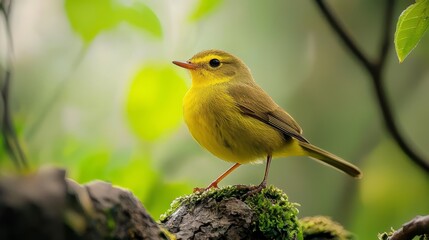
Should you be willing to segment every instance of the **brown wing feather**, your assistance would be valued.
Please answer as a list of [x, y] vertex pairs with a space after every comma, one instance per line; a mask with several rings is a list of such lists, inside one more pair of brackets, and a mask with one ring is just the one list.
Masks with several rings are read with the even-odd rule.
[[272, 100], [270, 96], [263, 91], [260, 87], [253, 83], [239, 84], [235, 83], [228, 87], [229, 94], [234, 98], [235, 102], [242, 112], [247, 115], [259, 120], [277, 129], [287, 136], [293, 137], [303, 142], [308, 142], [301, 134], [302, 130], [296, 121]]

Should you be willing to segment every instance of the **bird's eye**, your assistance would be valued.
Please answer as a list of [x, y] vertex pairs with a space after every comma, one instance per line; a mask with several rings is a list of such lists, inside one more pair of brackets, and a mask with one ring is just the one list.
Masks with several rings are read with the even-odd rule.
[[213, 60], [212, 58], [209, 62], [209, 65], [214, 68], [219, 67], [221, 63], [220, 60], [219, 60], [215, 58]]

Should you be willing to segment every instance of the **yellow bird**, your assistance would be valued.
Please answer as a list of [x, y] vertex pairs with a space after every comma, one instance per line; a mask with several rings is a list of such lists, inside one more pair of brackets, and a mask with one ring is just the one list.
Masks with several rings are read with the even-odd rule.
[[173, 63], [190, 71], [192, 78], [192, 86], [184, 97], [183, 106], [184, 119], [192, 135], [198, 143], [219, 158], [235, 164], [215, 180], [206, 188], [196, 188], [195, 191], [202, 191], [212, 188], [217, 188], [220, 181], [242, 164], [257, 162], [266, 157], [266, 167], [263, 181], [253, 191], [258, 191], [266, 187], [268, 173], [272, 157], [303, 156], [309, 156], [357, 178], [361, 177], [361, 171], [355, 166], [336, 156], [309, 143], [302, 135], [302, 129], [292, 117], [272, 100], [270, 96], [261, 88], [255, 82], [248, 67], [238, 58], [224, 51], [218, 50], [208, 50], [198, 53], [186, 62], [173, 61]]

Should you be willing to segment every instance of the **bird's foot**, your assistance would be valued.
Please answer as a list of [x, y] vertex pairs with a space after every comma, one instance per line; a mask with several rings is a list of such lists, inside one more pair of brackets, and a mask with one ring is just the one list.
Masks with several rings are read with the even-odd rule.
[[246, 187], [250, 190], [245, 194], [244, 193], [243, 197], [246, 198], [253, 195], [258, 193], [264, 189], [265, 187], [266, 189], [266, 181], [263, 181], [262, 183], [256, 186], [248, 186]]
[[204, 188], [200, 188], [196, 187], [193, 189], [193, 193], [201, 193], [206, 191], [212, 188], [218, 189], [219, 188], [217, 184], [219, 182], [212, 182], [208, 187]]

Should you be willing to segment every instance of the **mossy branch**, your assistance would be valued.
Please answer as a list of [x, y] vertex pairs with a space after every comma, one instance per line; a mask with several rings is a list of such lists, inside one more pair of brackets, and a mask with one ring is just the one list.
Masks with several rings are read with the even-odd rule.
[[[230, 186], [177, 198], [172, 204], [170, 209], [161, 217], [161, 223], [157, 223], [147, 212], [137, 198], [128, 190], [113, 186], [109, 183], [98, 181], [81, 185], [67, 178], [64, 169], [44, 168], [34, 174], [0, 177], [0, 239], [16, 240], [21, 239], [67, 240], [72, 239], [155, 239], [241, 239], [348, 240], [355, 238], [339, 224], [326, 217], [308, 217], [298, 220], [298, 204], [289, 202], [287, 195], [277, 188], [271, 186], [254, 195], [247, 195], [249, 186]], [[429, 216], [415, 218], [400, 229], [388, 234], [379, 235], [380, 240], [403, 240], [418, 236], [427, 240], [429, 232]]]
[[289, 202], [287, 195], [279, 189], [271, 186], [254, 195], [245, 195], [249, 190], [249, 186], [230, 186], [219, 189], [213, 189], [203, 193], [198, 193], [178, 198], [172, 203], [171, 207], [161, 218], [162, 225], [171, 232], [176, 234], [177, 239], [274, 239], [335, 240], [351, 240], [354, 236], [337, 223], [326, 217], [321, 216], [304, 218], [298, 221], [298, 204]]
[[395, 231], [388, 233], [384, 233], [379, 236], [379, 240], [403, 240], [414, 239], [414, 237], [419, 236], [421, 240], [429, 240], [429, 215], [425, 216], [418, 216], [406, 223], [399, 229]]
[[280, 190], [271, 186], [254, 195], [246, 195], [250, 189], [246, 186], [229, 186], [221, 189], [212, 189], [201, 194], [197, 193], [176, 199], [171, 208], [161, 217], [161, 221], [167, 230], [176, 234], [177, 239], [216, 239], [220, 238], [225, 239], [303, 239], [301, 230], [297, 215], [298, 213], [297, 204], [289, 202], [287, 196]]

